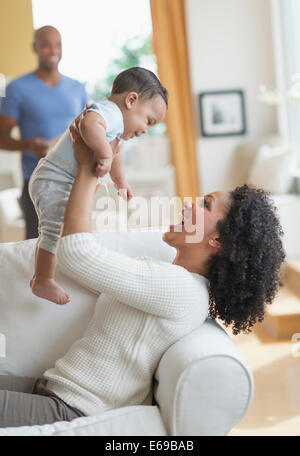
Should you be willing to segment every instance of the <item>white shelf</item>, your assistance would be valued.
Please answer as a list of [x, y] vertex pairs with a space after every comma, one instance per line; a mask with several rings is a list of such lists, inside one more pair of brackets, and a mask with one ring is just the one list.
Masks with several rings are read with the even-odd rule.
[[151, 197], [151, 195], [155, 196], [159, 195], [171, 197], [176, 196], [175, 173], [174, 166], [170, 165], [158, 168], [133, 168], [129, 167], [125, 168], [125, 175], [127, 180], [132, 187], [134, 192], [140, 196]]
[[137, 168], [129, 167], [125, 168], [125, 174], [128, 181], [134, 181], [153, 182], [155, 183], [159, 181], [165, 181], [169, 179], [174, 177], [175, 173], [174, 166], [170, 165], [159, 168], [147, 168], [149, 169], [141, 168]]

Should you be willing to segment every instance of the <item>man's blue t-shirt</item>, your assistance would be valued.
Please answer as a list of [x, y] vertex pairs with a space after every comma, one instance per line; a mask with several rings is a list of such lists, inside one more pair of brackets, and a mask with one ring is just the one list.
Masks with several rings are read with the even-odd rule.
[[[87, 95], [83, 84], [71, 78], [65, 76], [61, 74], [59, 83], [52, 88], [32, 72], [12, 81], [6, 88], [6, 96], [1, 100], [0, 113], [5, 116], [18, 119], [22, 139], [39, 137], [48, 141], [61, 134], [65, 131], [72, 121], [80, 112], [84, 107], [87, 100]], [[30, 151], [26, 151], [22, 153], [22, 167], [24, 180], [29, 180], [32, 173], [38, 162], [38, 158]]]

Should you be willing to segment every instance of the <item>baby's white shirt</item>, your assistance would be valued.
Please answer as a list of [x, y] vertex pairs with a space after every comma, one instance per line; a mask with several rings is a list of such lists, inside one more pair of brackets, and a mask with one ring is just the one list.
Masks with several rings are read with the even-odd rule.
[[94, 103], [91, 107], [87, 109], [87, 112], [95, 112], [101, 116], [104, 120], [106, 125], [106, 138], [108, 142], [113, 141], [116, 137], [119, 141], [124, 131], [124, 125], [123, 116], [121, 111], [117, 104], [107, 99], [103, 99], [98, 103]]
[[[108, 142], [112, 142], [115, 138], [120, 139], [124, 131], [124, 125], [123, 116], [121, 111], [117, 104], [107, 99], [103, 99], [98, 103], [93, 103], [91, 107], [87, 109], [87, 112], [97, 112], [103, 119], [106, 126], [106, 137]], [[68, 128], [52, 149], [47, 154], [46, 158], [50, 161], [69, 173], [74, 177], [76, 176], [78, 169], [78, 165], [74, 153], [73, 144], [70, 135]]]

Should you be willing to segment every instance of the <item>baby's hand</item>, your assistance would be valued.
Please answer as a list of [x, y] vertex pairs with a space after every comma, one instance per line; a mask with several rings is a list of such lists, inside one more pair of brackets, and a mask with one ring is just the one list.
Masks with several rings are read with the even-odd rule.
[[118, 195], [122, 197], [125, 201], [130, 201], [133, 196], [132, 190], [130, 186], [127, 182], [123, 182], [121, 183], [115, 183], [114, 185], [115, 187], [118, 191]]
[[95, 168], [94, 175], [98, 177], [102, 177], [108, 173], [111, 169], [113, 159], [112, 157], [110, 158], [96, 158], [95, 161]]

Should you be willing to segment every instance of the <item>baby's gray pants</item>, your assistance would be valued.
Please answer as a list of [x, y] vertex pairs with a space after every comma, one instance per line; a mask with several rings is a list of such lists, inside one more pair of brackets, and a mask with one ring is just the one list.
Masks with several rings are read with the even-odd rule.
[[51, 162], [44, 157], [39, 162], [32, 175], [29, 182], [29, 193], [35, 207], [39, 220], [39, 234], [38, 247], [54, 254], [56, 253], [56, 245], [60, 236], [61, 228], [64, 219], [64, 215], [66, 207], [75, 177], [58, 165]]

